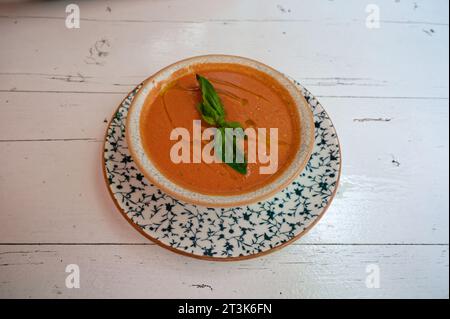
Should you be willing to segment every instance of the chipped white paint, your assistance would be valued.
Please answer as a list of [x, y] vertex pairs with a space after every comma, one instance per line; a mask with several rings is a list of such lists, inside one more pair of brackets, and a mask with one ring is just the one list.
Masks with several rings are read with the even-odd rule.
[[[366, 3], [359, 1], [273, 1], [250, 0], [210, 1], [189, 0], [185, 1], [97, 1], [80, 3], [81, 29], [65, 29], [65, 7], [69, 2], [0, 3], [0, 152], [2, 159], [0, 167], [0, 297], [123, 297], [125, 292], [141, 297], [448, 297], [448, 191], [448, 53], [448, 1], [369, 1], [380, 7], [380, 29], [366, 29]], [[322, 221], [306, 236], [294, 245], [272, 255], [250, 261], [222, 264], [199, 261], [176, 255], [149, 243], [130, 227], [117, 212], [104, 186], [101, 171], [101, 143], [108, 118], [128, 91], [154, 71], [181, 58], [205, 53], [223, 53], [243, 55], [260, 60], [296, 78], [317, 96], [330, 114], [341, 139], [344, 165], [340, 192]], [[65, 266], [79, 264], [81, 274], [80, 289], [65, 289]], [[380, 289], [366, 289], [366, 268], [370, 263], [380, 266]]]
[[[350, 298], [365, 297], [381, 298], [448, 297], [448, 246], [331, 245], [292, 245], [283, 250], [254, 260], [226, 263], [202, 261], [174, 254], [150, 243], [149, 245], [108, 245], [38, 246], [0, 247], [0, 297], [45, 297], [68, 298], [100, 296], [104, 297], [191, 298], [295, 298], [341, 297]], [[65, 285], [66, 275], [65, 268], [68, 263], [76, 263], [80, 269], [80, 289], [67, 289]], [[367, 265], [378, 264], [380, 271], [380, 288], [375, 289], [366, 287]]]

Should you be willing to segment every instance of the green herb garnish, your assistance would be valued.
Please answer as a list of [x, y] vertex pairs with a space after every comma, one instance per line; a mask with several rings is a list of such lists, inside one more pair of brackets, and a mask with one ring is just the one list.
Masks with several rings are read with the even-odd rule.
[[[243, 131], [242, 126], [237, 122], [227, 122], [225, 119], [225, 110], [221, 100], [211, 83], [205, 78], [197, 74], [196, 78], [200, 86], [200, 89], [202, 93], [202, 102], [198, 104], [197, 108], [203, 120], [207, 123], [218, 128], [218, 131], [222, 138], [222, 143], [221, 148], [222, 152], [222, 161], [224, 162], [236, 171], [242, 174], [247, 174], [247, 161], [241, 150], [237, 148], [236, 136], [232, 135], [233, 140], [232, 147], [234, 149], [226, 149], [226, 140], [231, 137], [226, 133], [231, 130], [226, 130], [226, 128], [234, 129], [239, 128]], [[232, 152], [233, 156], [233, 160], [231, 162], [225, 161], [225, 156], [228, 152]], [[243, 159], [243, 162], [238, 161], [238, 159]]]

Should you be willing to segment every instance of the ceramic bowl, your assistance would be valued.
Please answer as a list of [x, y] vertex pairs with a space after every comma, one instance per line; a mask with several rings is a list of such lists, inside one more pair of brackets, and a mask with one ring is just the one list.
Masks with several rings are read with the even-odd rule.
[[[126, 138], [130, 152], [136, 164], [147, 179], [170, 195], [180, 200], [199, 205], [210, 207], [234, 207], [254, 203], [274, 195], [289, 185], [300, 173], [306, 165], [310, 157], [314, 142], [314, 123], [312, 113], [299, 88], [286, 76], [265, 64], [243, 57], [224, 55], [206, 55], [189, 58], [175, 63], [159, 71], [145, 81], [130, 106], [126, 128]], [[156, 96], [164, 85], [174, 80], [183, 70], [195, 68], [195, 65], [213, 63], [238, 64], [253, 68], [270, 76], [286, 89], [291, 96], [296, 106], [300, 131], [300, 144], [290, 164], [274, 179], [269, 183], [249, 192], [235, 195], [212, 195], [200, 193], [184, 187], [169, 179], [158, 169], [144, 150], [141, 134], [140, 117], [147, 98]]]

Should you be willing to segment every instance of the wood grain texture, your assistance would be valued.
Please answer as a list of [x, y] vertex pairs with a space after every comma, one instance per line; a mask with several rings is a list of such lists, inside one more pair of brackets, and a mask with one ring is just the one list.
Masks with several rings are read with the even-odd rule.
[[[148, 18], [151, 23], [134, 23], [127, 20], [95, 19], [109, 14], [100, 3], [83, 2], [79, 8], [91, 18], [83, 22], [80, 29], [67, 29], [64, 24], [64, 3], [46, 3], [31, 17], [21, 14], [19, 9], [12, 10], [4, 9], [5, 14], [0, 20], [0, 42], [9, 44], [0, 51], [1, 71], [1, 90], [32, 91], [126, 92], [149, 75], [177, 60], [190, 56], [211, 53], [237, 54], [260, 60], [301, 81], [317, 95], [423, 97], [448, 98], [448, 39], [449, 33], [446, 13], [436, 13], [436, 9], [447, 6], [441, 2], [425, 2], [415, 12], [418, 21], [427, 21], [433, 17], [436, 24], [426, 25], [415, 23], [382, 23], [381, 29], [368, 29], [365, 25], [365, 5], [361, 3], [346, 6], [350, 11], [337, 9], [338, 4], [313, 1], [305, 2], [304, 6], [322, 7], [317, 16], [299, 4], [288, 13], [282, 13], [275, 2], [265, 7], [254, 1], [239, 5], [226, 4], [228, 10], [218, 9], [219, 1], [202, 6], [203, 10], [182, 10], [191, 4], [168, 3], [155, 1], [151, 9], [143, 10], [143, 2], [135, 7], [118, 3], [117, 13], [160, 16], [159, 21]], [[405, 12], [413, 11], [413, 1], [408, 8], [385, 0], [379, 3], [382, 14], [390, 15], [389, 21], [394, 19], [392, 9], [403, 21]], [[262, 12], [252, 10], [263, 18], [255, 21], [233, 12], [248, 12], [247, 7], [261, 7]], [[200, 17], [215, 12], [223, 17], [236, 15], [231, 22], [217, 21], [215, 17], [205, 20]], [[266, 10], [280, 16], [297, 15], [293, 20], [273, 20]], [[169, 5], [189, 20], [180, 22], [170, 14]], [[48, 41], [41, 41], [41, 34], [50, 34], [58, 40], [49, 45]], [[295, 2], [289, 2], [281, 7], [295, 7]], [[53, 18], [35, 18], [44, 14]], [[431, 36], [425, 33], [433, 28]], [[89, 9], [93, 4], [97, 10]], [[329, 16], [336, 16], [331, 22]]]
[[[308, 0], [304, 1], [290, 0], [273, 1], [269, 0], [230, 0], [225, 4], [217, 0], [210, 1], [194, 0], [175, 1], [167, 0], [136, 0], [130, 5], [119, 0], [106, 1], [101, 0], [94, 3], [87, 1], [80, 1], [79, 5], [82, 12], [81, 21], [104, 21], [150, 23], [163, 21], [180, 23], [218, 21], [250, 21], [261, 22], [272, 21], [283, 22], [298, 21], [353, 22], [364, 22], [366, 4], [358, 0], [339, 0], [335, 1], [323, 0]], [[381, 21], [391, 24], [417, 24], [448, 25], [448, 1], [442, 0], [427, 1], [423, 0], [405, 0], [401, 1], [375, 0], [370, 3], [378, 5], [382, 9]], [[40, 19], [45, 18], [64, 19], [63, 13], [66, 5], [73, 2], [67, 1], [40, 3], [24, 3], [7, 4], [3, 4], [1, 16], [11, 18], [22, 17], [30, 19]]]
[[[378, 0], [370, 2], [380, 6], [380, 29], [367, 29], [366, 24], [366, 3], [356, 0], [336, 1], [259, 0], [199, 1], [80, 1], [81, 29], [69, 30], [64, 26], [66, 1], [0, 3], [0, 156], [0, 297], [60, 298], [83, 297], [213, 297], [311, 298], [315, 297], [448, 298], [449, 150], [448, 120], [449, 30], [448, 1]], [[321, 222], [299, 241], [277, 253], [250, 261], [222, 264], [194, 260], [171, 253], [149, 242], [131, 228], [115, 209], [104, 184], [101, 171], [102, 141], [108, 120], [120, 102], [134, 86], [162, 67], [182, 58], [205, 53], [224, 53], [241, 55], [260, 60], [297, 79], [320, 99], [334, 122], [342, 145], [343, 169], [339, 193]], [[66, 289], [64, 267], [70, 263], [80, 264], [82, 289]], [[365, 287], [366, 266], [372, 263], [379, 265], [381, 273], [381, 289], [369, 289]]]
[[[206, 262], [180, 256], [153, 245], [117, 245], [97, 246], [76, 245], [70, 246], [46, 245], [34, 246], [20, 245], [11, 247], [0, 247], [0, 297], [17, 297], [74, 298], [78, 297], [145, 298], [313, 298], [321, 297], [334, 298], [409, 298], [413, 297], [434, 298], [448, 298], [448, 246], [377, 246], [335, 245], [290, 246], [283, 250], [254, 260], [229, 263]], [[65, 285], [65, 269], [68, 264], [77, 264], [80, 269], [80, 289], [67, 289]], [[366, 266], [377, 264], [380, 270], [380, 288], [366, 288]]]

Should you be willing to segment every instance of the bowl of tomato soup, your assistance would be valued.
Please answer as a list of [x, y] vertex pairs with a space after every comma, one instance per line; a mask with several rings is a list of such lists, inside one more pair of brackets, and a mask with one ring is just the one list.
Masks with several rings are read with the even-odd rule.
[[306, 166], [312, 151], [314, 140], [314, 123], [312, 113], [298, 87], [286, 76], [265, 64], [243, 57], [223, 55], [205, 55], [186, 59], [175, 63], [159, 71], [145, 81], [133, 100], [127, 116], [126, 137], [130, 152], [138, 167], [148, 180], [173, 197], [194, 204], [210, 207], [222, 207], [239, 206], [256, 202], [274, 195], [290, 184]]

